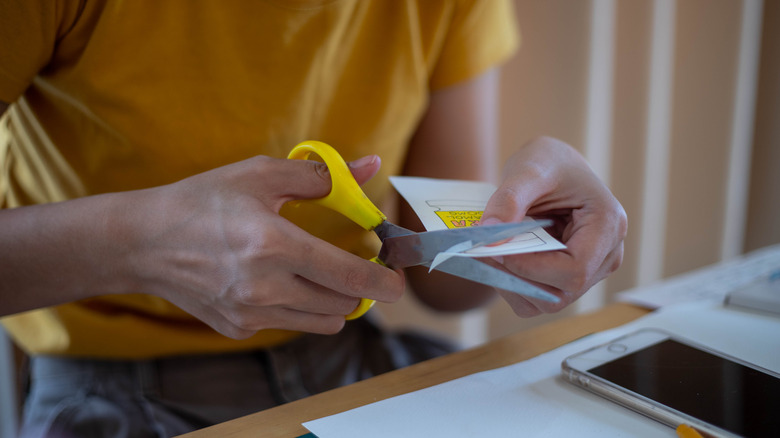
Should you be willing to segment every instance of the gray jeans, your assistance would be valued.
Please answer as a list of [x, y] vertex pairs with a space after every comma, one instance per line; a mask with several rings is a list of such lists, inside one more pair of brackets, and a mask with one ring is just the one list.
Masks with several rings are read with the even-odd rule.
[[337, 336], [307, 335], [277, 348], [234, 354], [177, 357], [140, 361], [110, 361], [38, 356], [31, 359], [31, 386], [26, 400], [21, 437], [25, 438], [42, 437], [164, 437], [177, 435], [272, 407], [399, 368], [453, 351], [453, 347], [445, 342], [413, 334], [390, 334], [379, 329], [366, 317], [350, 322]]

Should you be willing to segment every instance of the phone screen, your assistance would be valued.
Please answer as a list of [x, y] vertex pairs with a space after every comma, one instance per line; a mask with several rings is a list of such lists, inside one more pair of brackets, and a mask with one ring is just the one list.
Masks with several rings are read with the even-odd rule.
[[780, 430], [780, 379], [731, 361], [671, 340], [666, 340], [591, 369], [591, 373], [653, 400], [734, 433], [745, 436], [775, 436]]

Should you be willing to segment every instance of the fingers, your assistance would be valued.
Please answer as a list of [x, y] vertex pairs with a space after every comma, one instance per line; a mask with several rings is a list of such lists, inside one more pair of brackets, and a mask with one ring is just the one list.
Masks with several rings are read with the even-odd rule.
[[508, 256], [504, 256], [503, 261], [506, 267], [519, 276], [533, 280], [562, 290], [573, 291], [579, 291], [586, 289], [603, 278], [595, 278], [605, 264], [613, 265], [618, 252], [622, 255], [622, 241], [616, 242], [606, 242], [599, 240], [605, 235], [587, 230], [581, 230], [574, 233], [567, 243], [567, 248], [562, 250]]
[[[256, 187], [255, 194], [268, 206], [278, 211], [284, 203], [294, 200], [319, 198], [329, 195], [331, 188], [331, 179], [329, 169], [324, 163], [308, 160], [274, 159], [266, 157], [255, 157], [252, 161], [259, 178], [254, 181], [263, 181], [262, 185]], [[348, 163], [349, 168], [359, 186], [375, 175], [381, 165], [379, 157], [375, 155], [370, 155]]]
[[[212, 306], [208, 305], [193, 309], [184, 308], [200, 319], [207, 322], [216, 330], [226, 336], [236, 339], [244, 339], [253, 335], [258, 331], [269, 329], [281, 329], [324, 334], [332, 334], [341, 330], [345, 322], [345, 317], [356, 308], [360, 300], [353, 297], [349, 297], [308, 281], [300, 277], [295, 277], [286, 282], [283, 288], [269, 288], [267, 282], [257, 283], [256, 288], [248, 288], [243, 293], [235, 294], [229, 305]], [[240, 299], [234, 297], [242, 294]]]
[[[345, 317], [357, 307], [361, 298], [367, 298], [385, 302], [394, 302], [400, 298], [405, 288], [405, 280], [402, 272], [391, 270], [342, 250], [309, 234], [279, 217], [268, 218], [272, 231], [255, 250], [264, 255], [261, 263], [251, 263], [255, 268], [246, 270], [255, 277], [231, 288], [220, 311], [229, 323], [225, 328], [220, 329], [223, 333], [229, 331], [232, 335], [241, 334], [243, 330], [258, 330], [272, 328], [280, 328], [318, 333], [332, 333], [341, 329]], [[333, 317], [342, 322], [335, 325]]]
[[[510, 306], [517, 315], [521, 317], [530, 317], [538, 315], [542, 313], [554, 313], [561, 310], [568, 305], [575, 301], [578, 296], [569, 292], [559, 289], [548, 284], [538, 282], [523, 276], [517, 275], [528, 283], [552, 294], [559, 298], [559, 302], [555, 303], [550, 302], [533, 298], [513, 292], [499, 289], [497, 290], [502, 297]], [[487, 259], [480, 259], [484, 262], [497, 268], [501, 269], [495, 260]], [[507, 269], [506, 264], [502, 268]]]
[[245, 339], [255, 335], [259, 330], [280, 329], [321, 334], [336, 334], [344, 327], [346, 320], [344, 315], [331, 315], [303, 312], [294, 309], [280, 308], [262, 308], [255, 311], [237, 311], [231, 314], [214, 316], [203, 319], [212, 321], [211, 326], [221, 334], [234, 339]]
[[359, 185], [361, 185], [373, 177], [379, 170], [381, 166], [381, 161], [379, 156], [375, 155], [369, 155], [347, 163], [348, 166], [353, 176]]
[[[529, 283], [533, 284], [542, 289], [554, 294], [560, 298], [560, 303], [551, 303], [520, 295], [510, 292], [498, 290], [500, 294], [518, 316], [523, 317], [531, 317], [546, 313], [554, 313], [561, 310], [575, 301], [585, 293], [592, 285], [576, 291], [568, 291], [552, 287], [548, 285], [526, 279]], [[622, 246], [615, 250], [615, 255], [607, 258], [600, 269], [598, 274], [595, 275], [593, 285], [605, 278], [619, 266], [622, 255]]]
[[299, 246], [295, 252], [301, 256], [289, 261], [293, 267], [293, 272], [312, 282], [350, 297], [372, 299], [383, 302], [395, 302], [400, 298], [405, 288], [405, 279], [401, 271], [392, 270], [344, 251], [337, 247], [307, 234], [303, 234], [295, 244]]
[[[605, 255], [598, 255], [591, 253], [587, 253], [578, 257], [567, 250], [518, 255], [504, 258], [504, 263], [507, 268], [530, 283], [556, 295], [562, 300], [558, 303], [552, 303], [518, 295], [504, 291], [500, 291], [503, 298], [507, 301], [518, 316], [525, 317], [535, 316], [542, 313], [555, 313], [575, 301], [592, 287], [617, 269], [621, 265], [624, 249], [621, 241]], [[598, 263], [596, 267], [588, 266], [588, 262]]]
[[343, 317], [349, 314], [359, 305], [360, 297], [356, 297], [344, 294], [328, 288], [300, 276], [294, 276], [289, 283], [289, 287], [285, 288], [284, 294], [287, 295], [287, 299], [297, 304], [294, 307], [290, 305], [290, 308], [301, 312], [326, 315], [334, 315]]
[[221, 308], [220, 318], [210, 318], [213, 327], [227, 336], [238, 339], [245, 338], [260, 330], [271, 329], [282, 329], [324, 334], [332, 334], [341, 330], [345, 322], [345, 316], [351, 313], [358, 306], [360, 299], [334, 291], [300, 277], [293, 277], [285, 285], [283, 289], [268, 290], [265, 283], [258, 285], [258, 289], [249, 293], [249, 298], [235, 303], [231, 308]]

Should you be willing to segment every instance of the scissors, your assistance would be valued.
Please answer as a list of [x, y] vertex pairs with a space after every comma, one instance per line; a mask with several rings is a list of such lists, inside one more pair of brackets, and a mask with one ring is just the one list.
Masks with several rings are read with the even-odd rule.
[[[358, 185], [340, 154], [328, 144], [317, 141], [307, 141], [299, 144], [289, 153], [288, 159], [308, 159], [311, 153], [315, 153], [324, 161], [330, 172], [332, 183], [331, 193], [322, 198], [304, 201], [320, 205], [340, 213], [367, 230], [375, 232], [382, 242], [379, 255], [371, 260], [384, 266], [395, 269], [419, 265], [430, 267], [436, 255], [464, 242], [470, 241], [476, 247], [504, 240], [537, 227], [549, 225], [549, 221], [532, 221], [422, 232], [414, 232], [394, 224], [373, 204]], [[471, 258], [452, 257], [436, 265], [434, 269], [456, 276], [527, 296], [551, 302], [559, 302], [559, 297], [534, 286], [509, 273]], [[359, 318], [373, 306], [374, 300], [362, 298], [355, 310], [346, 316], [347, 320]]]

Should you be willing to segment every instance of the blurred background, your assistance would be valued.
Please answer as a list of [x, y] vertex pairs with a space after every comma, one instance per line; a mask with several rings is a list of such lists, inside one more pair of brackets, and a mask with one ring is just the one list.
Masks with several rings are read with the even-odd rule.
[[[556, 136], [579, 149], [620, 200], [629, 215], [629, 229], [622, 268], [560, 314], [520, 319], [499, 299], [490, 308], [455, 317], [432, 313], [422, 308], [409, 293], [398, 305], [378, 307], [378, 314], [392, 327], [410, 327], [435, 332], [471, 346], [558, 318], [595, 309], [612, 302], [616, 293], [724, 260], [780, 241], [780, 24], [780, 2], [756, 0], [514, 0], [523, 40], [519, 53], [504, 67], [502, 79], [502, 143], [505, 157], [529, 139], [541, 135]], [[15, 373], [12, 348], [0, 332], [0, 436], [12, 436], [16, 415]]]
[[502, 144], [505, 157], [529, 139], [542, 134], [557, 137], [579, 149], [625, 207], [630, 222], [622, 268], [561, 313], [520, 320], [503, 301], [497, 300], [490, 309], [455, 318], [424, 311], [409, 295], [401, 305], [379, 307], [389, 325], [420, 328], [448, 335], [470, 346], [564, 316], [598, 308], [613, 301], [616, 293], [725, 260], [780, 241], [780, 1], [748, 0], [514, 0], [522, 37], [521, 49], [502, 71]]

